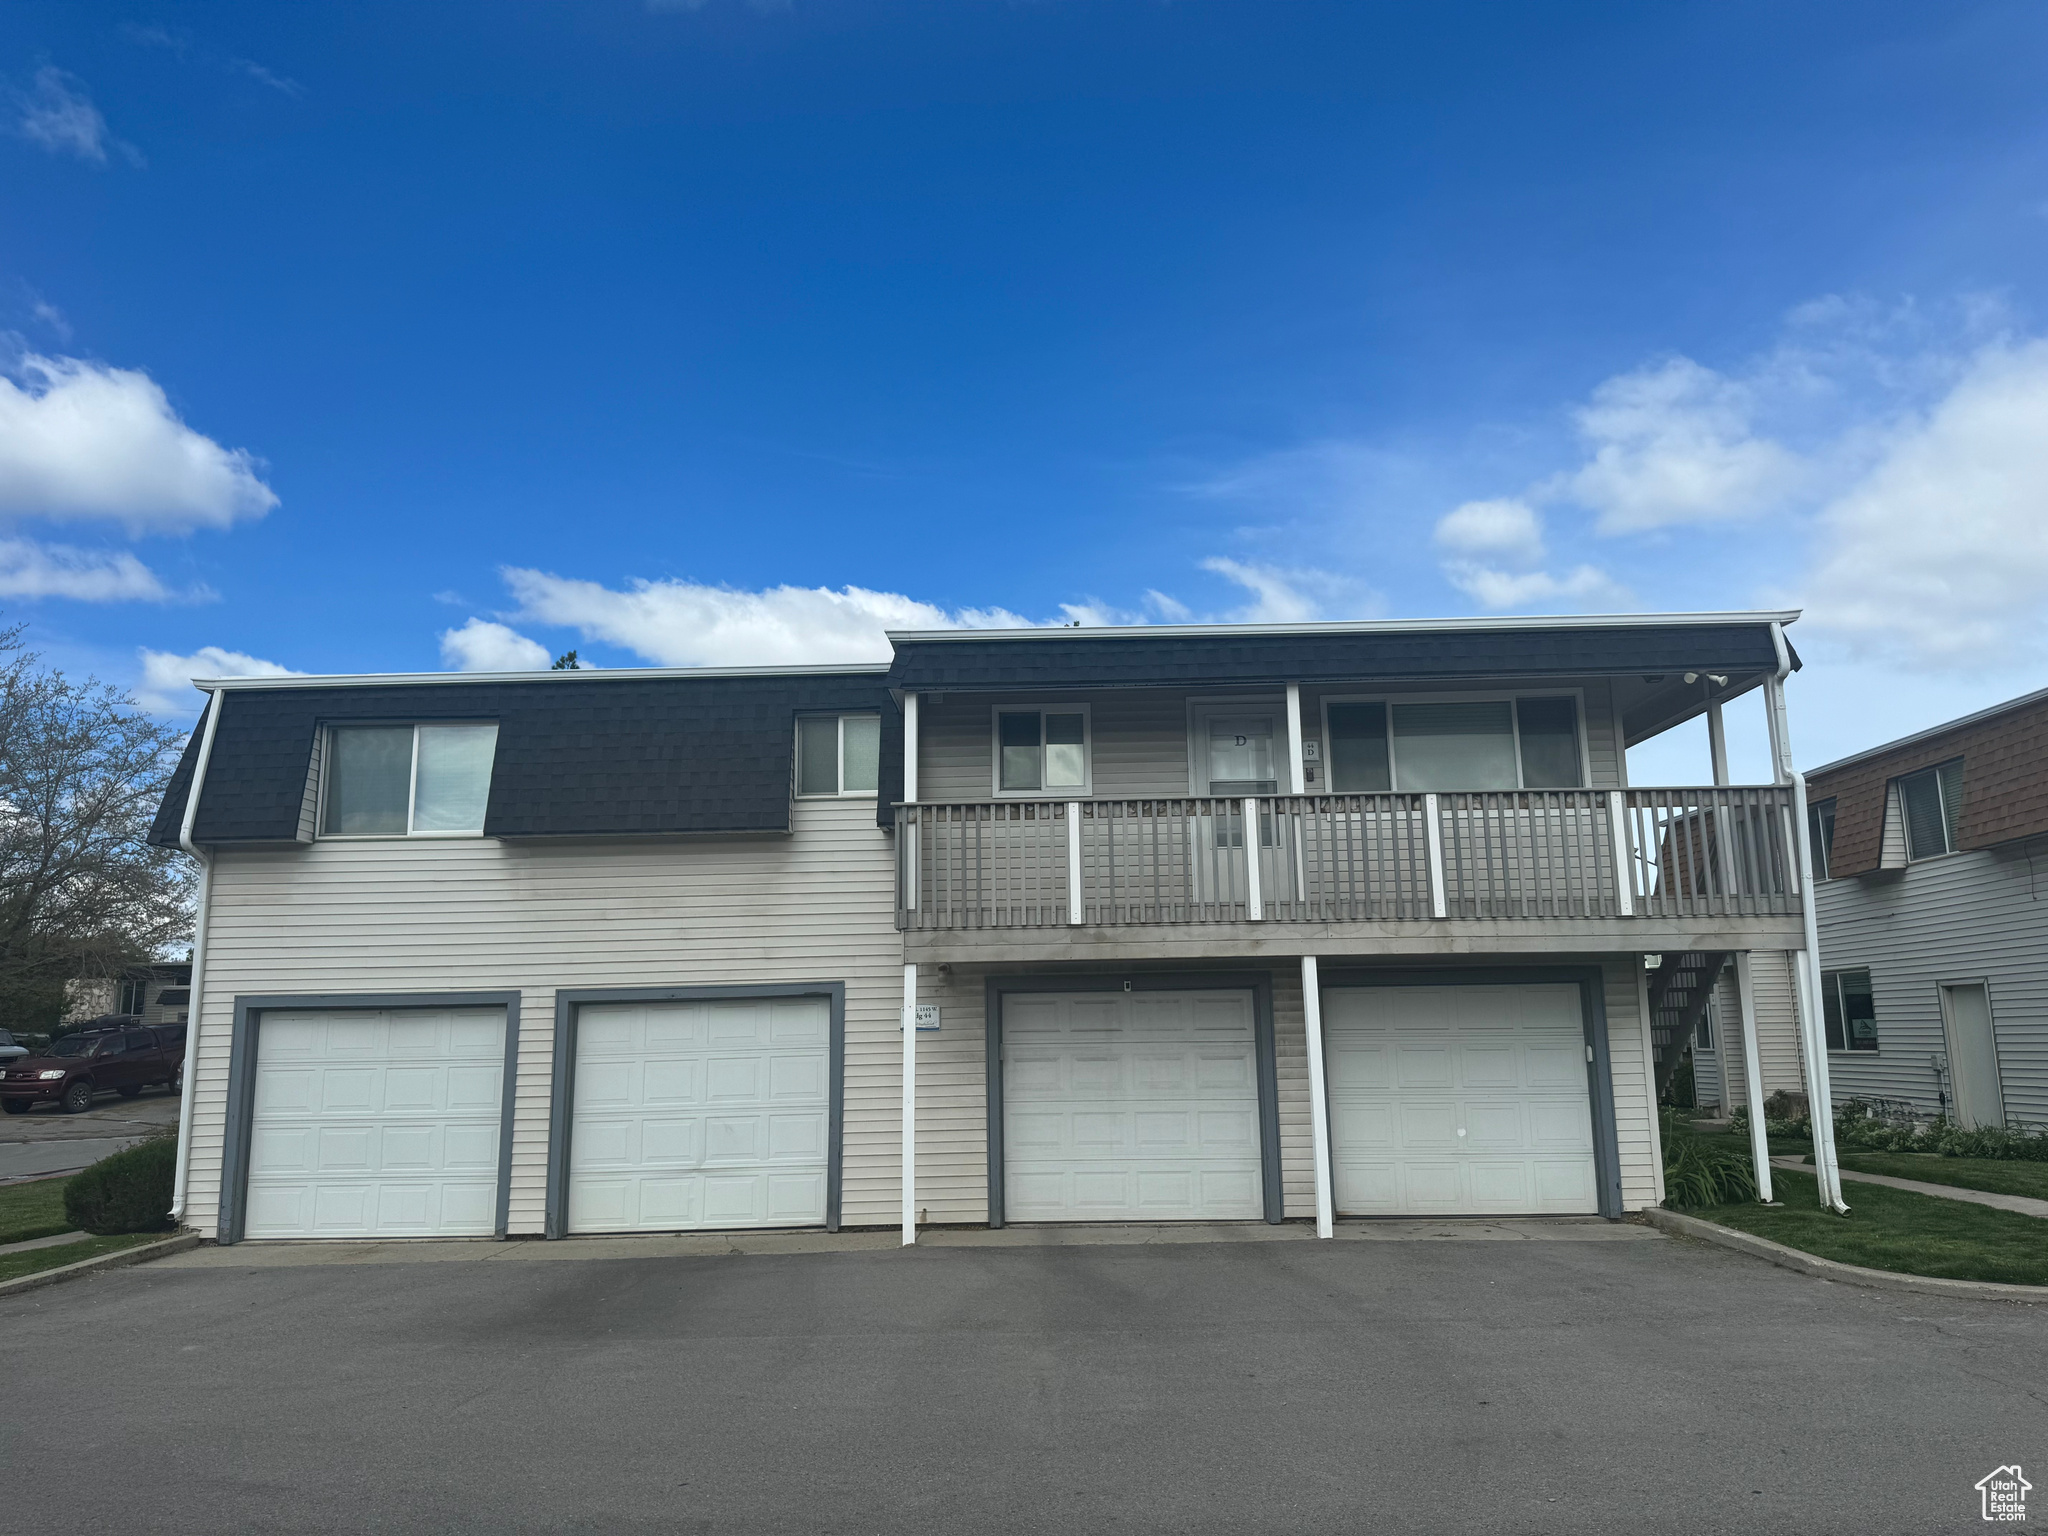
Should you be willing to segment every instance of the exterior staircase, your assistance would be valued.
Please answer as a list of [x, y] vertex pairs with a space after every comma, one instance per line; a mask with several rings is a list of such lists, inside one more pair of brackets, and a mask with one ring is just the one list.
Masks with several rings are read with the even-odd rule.
[[1665, 953], [1648, 981], [1654, 1052], [1654, 1098], [1660, 1102], [1693, 1041], [1699, 1021], [1704, 1015], [1716, 983], [1732, 956], [1727, 952]]

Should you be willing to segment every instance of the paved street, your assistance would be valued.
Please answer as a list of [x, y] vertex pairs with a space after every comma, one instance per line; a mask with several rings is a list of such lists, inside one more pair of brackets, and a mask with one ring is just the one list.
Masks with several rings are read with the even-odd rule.
[[4, 1416], [7, 1466], [64, 1468], [61, 1478], [13, 1478], [0, 1531], [1131, 1531], [1958, 1532], [1981, 1529], [1973, 1483], [2003, 1462], [2048, 1468], [2048, 1308], [1950, 1301], [1831, 1285], [1678, 1239], [1634, 1241], [1406, 1241], [967, 1246], [746, 1256], [558, 1259], [548, 1262], [237, 1263], [231, 1249], [0, 1301], [0, 1365], [15, 1409]]
[[178, 1123], [179, 1094], [164, 1088], [151, 1088], [130, 1100], [111, 1093], [100, 1096], [90, 1111], [71, 1115], [52, 1105], [0, 1119], [0, 1181], [76, 1170]]

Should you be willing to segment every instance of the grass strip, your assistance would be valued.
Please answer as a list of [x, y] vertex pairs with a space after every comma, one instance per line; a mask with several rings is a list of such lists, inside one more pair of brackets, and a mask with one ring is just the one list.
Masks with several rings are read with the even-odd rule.
[[1844, 1169], [1968, 1189], [2048, 1200], [2048, 1163], [1974, 1158], [1954, 1158], [1922, 1153], [1843, 1152], [1839, 1160]]
[[0, 1187], [0, 1245], [70, 1232], [75, 1226], [65, 1218], [63, 1196], [69, 1175]]
[[175, 1234], [166, 1231], [152, 1233], [124, 1234], [88, 1238], [75, 1242], [17, 1253], [0, 1255], [0, 1281], [7, 1281], [145, 1244], [162, 1241]]
[[1783, 1206], [1775, 1209], [1752, 1203], [1691, 1209], [1687, 1213], [1824, 1258], [1881, 1270], [1954, 1279], [2020, 1284], [2048, 1285], [2048, 1235], [2040, 1218], [1876, 1185], [1853, 1184], [1844, 1191], [1852, 1210], [1844, 1217], [1820, 1208], [1814, 1176], [1780, 1168], [1773, 1171], [1775, 1191]]

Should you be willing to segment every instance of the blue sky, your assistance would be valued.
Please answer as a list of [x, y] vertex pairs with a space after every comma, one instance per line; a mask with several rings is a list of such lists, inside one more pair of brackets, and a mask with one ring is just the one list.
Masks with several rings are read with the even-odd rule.
[[[493, 1], [470, 5], [12, 4], [0, 11], [0, 332], [0, 604], [51, 658], [184, 710], [193, 671], [490, 668], [575, 646], [601, 665], [767, 662], [874, 654], [882, 627], [1022, 619], [1303, 618], [1802, 605], [1798, 747], [1813, 762], [2040, 685], [2048, 563], [2048, 10], [2036, 4], [1404, 5], [1117, 0]], [[1689, 742], [1669, 776], [1700, 778]]]

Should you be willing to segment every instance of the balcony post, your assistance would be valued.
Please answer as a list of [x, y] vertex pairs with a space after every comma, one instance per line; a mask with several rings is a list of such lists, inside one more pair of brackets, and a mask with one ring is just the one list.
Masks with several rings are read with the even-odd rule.
[[916, 1241], [917, 1217], [915, 1177], [915, 1082], [917, 966], [913, 963], [903, 966], [902, 1039], [901, 1172], [902, 1222], [902, 1245], [914, 1245]]
[[1304, 955], [1301, 960], [1306, 1046], [1309, 1067], [1312, 1119], [1314, 1181], [1318, 1238], [1327, 1239], [1333, 1237], [1333, 1199], [1325, 1057], [1320, 1002], [1318, 957]]
[[1255, 798], [1247, 797], [1241, 802], [1243, 818], [1242, 846], [1244, 850], [1246, 869], [1246, 913], [1248, 921], [1262, 921], [1264, 916], [1259, 861], [1259, 843], [1260, 829], [1258, 803]]
[[1081, 821], [1081, 802], [1071, 801], [1066, 804], [1068, 865], [1068, 921], [1070, 925], [1080, 925], [1084, 922]]
[[1634, 916], [1631, 831], [1623, 791], [1611, 790], [1607, 793], [1614, 872], [1617, 883], [1617, 903], [1619, 915], [1625, 917]]
[[1424, 796], [1427, 858], [1433, 918], [1444, 919], [1448, 914], [1447, 897], [1445, 888], [1444, 859], [1439, 811], [1439, 795], [1427, 792]]
[[1767, 1135], [1764, 1126], [1763, 1094], [1750, 951], [1738, 951], [1735, 956], [1743, 1048], [1743, 1058], [1752, 1155], [1759, 1201], [1766, 1204], [1774, 1203]]

